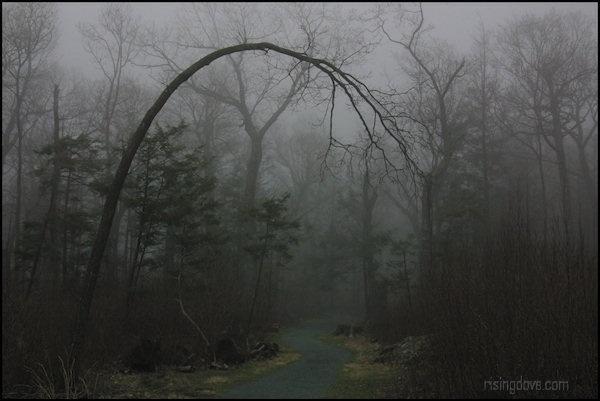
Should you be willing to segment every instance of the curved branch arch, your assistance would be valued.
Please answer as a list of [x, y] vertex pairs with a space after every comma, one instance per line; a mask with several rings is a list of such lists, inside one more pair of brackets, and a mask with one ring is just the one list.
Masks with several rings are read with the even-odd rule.
[[[79, 365], [78, 357], [84, 342], [92, 303], [103, 256], [117, 205], [123, 186], [133, 160], [154, 119], [178, 87], [188, 80], [191, 76], [217, 59], [235, 53], [246, 51], [273, 51], [311, 64], [326, 74], [330, 79], [335, 90], [336, 85], [341, 87], [350, 100], [353, 108], [357, 113], [370, 140], [369, 147], [373, 146], [385, 155], [384, 149], [379, 146], [374, 127], [370, 129], [351, 92], [352, 88], [364, 102], [365, 101], [375, 114], [375, 119], [380, 122], [384, 131], [394, 139], [408, 163], [409, 168], [416, 168], [408, 154], [407, 146], [398, 133], [403, 132], [396, 124], [391, 115], [371, 93], [367, 86], [351, 75], [342, 71], [330, 62], [266, 42], [240, 44], [216, 50], [197, 61], [178, 75], [169, 83], [146, 113], [128, 143], [109, 189], [87, 267], [86, 282], [73, 335], [71, 358]], [[332, 128], [330, 123], [330, 148], [332, 143]], [[387, 158], [389, 165], [394, 165]]]

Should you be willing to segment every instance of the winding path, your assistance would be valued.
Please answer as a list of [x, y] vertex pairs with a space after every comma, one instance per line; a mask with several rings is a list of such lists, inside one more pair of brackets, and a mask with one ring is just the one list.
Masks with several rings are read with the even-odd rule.
[[326, 343], [318, 338], [323, 335], [331, 333], [333, 329], [331, 325], [321, 321], [314, 321], [295, 328], [286, 330], [282, 335], [282, 343], [300, 353], [301, 359], [256, 380], [235, 386], [222, 394], [220, 398], [325, 398], [328, 388], [335, 382], [337, 374], [344, 364], [351, 359], [351, 352], [339, 346]]

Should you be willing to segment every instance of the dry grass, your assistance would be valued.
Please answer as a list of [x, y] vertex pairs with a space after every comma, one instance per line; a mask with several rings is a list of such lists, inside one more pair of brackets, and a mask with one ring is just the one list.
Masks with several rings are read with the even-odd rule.
[[213, 398], [234, 384], [254, 379], [270, 371], [295, 361], [300, 358], [300, 354], [284, 348], [278, 356], [270, 360], [254, 361], [244, 364], [239, 367], [224, 371], [202, 370], [191, 373], [182, 373], [172, 369], [166, 369], [156, 373], [132, 374], [114, 373], [107, 376], [107, 386], [99, 396], [105, 398]]
[[324, 341], [333, 342], [342, 345], [351, 350], [353, 354], [353, 358], [351, 362], [345, 364], [337, 379], [336, 384], [328, 391], [328, 396], [332, 398], [374, 399], [379, 398], [393, 398], [393, 390], [399, 377], [398, 373], [399, 369], [395, 367], [373, 362], [373, 360], [378, 354], [378, 344], [371, 342], [363, 336], [357, 336], [352, 338], [330, 337], [326, 337]]
[[[91, 374], [89, 371], [82, 377], [77, 378], [74, 371], [75, 361], [67, 357], [63, 359], [60, 355], [57, 358], [58, 364], [53, 368], [49, 362], [45, 364], [39, 362], [35, 368], [27, 368], [31, 375], [32, 380], [32, 384], [26, 387], [25, 393], [36, 398], [43, 399], [77, 399], [94, 397], [98, 381], [98, 375]], [[58, 376], [53, 372], [57, 371]]]

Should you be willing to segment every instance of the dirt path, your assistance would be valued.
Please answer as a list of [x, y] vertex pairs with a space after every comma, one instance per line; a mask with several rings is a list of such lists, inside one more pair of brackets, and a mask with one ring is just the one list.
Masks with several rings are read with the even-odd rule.
[[344, 348], [321, 341], [318, 337], [333, 332], [334, 326], [322, 321], [314, 321], [295, 328], [286, 330], [282, 335], [282, 342], [302, 355], [299, 360], [278, 370], [251, 382], [238, 385], [221, 394], [221, 398], [325, 398], [328, 388], [334, 384], [337, 375], [342, 366], [351, 359], [351, 352]]

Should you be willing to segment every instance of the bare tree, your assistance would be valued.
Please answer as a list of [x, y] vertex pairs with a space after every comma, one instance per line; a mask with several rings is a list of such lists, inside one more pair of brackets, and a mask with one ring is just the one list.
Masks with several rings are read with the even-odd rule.
[[492, 120], [492, 111], [494, 99], [497, 95], [498, 83], [495, 72], [491, 63], [493, 57], [492, 53], [490, 33], [483, 24], [480, 24], [478, 33], [475, 39], [475, 52], [472, 75], [473, 77], [471, 87], [474, 93], [474, 107], [480, 109], [475, 112], [478, 116], [476, 119], [480, 136], [481, 166], [481, 170], [483, 182], [484, 206], [484, 219], [483, 223], [486, 228], [489, 227], [490, 217], [490, 199], [491, 183], [490, 185], [491, 166], [490, 145], [493, 132], [494, 123]]
[[589, 151], [590, 147], [597, 148], [598, 126], [598, 70], [596, 57], [597, 53], [597, 43], [592, 41], [588, 50], [580, 53], [579, 69], [587, 72], [579, 77], [574, 84], [565, 106], [569, 121], [565, 128], [566, 132], [574, 142], [576, 147], [579, 169], [580, 192], [586, 194], [587, 202], [586, 211], [590, 212], [593, 217], [587, 226], [591, 226], [593, 231], [592, 244], [596, 243], [597, 234], [598, 208], [598, 196], [597, 157], [595, 161]]
[[53, 91], [53, 118], [54, 122], [53, 133], [53, 150], [54, 156], [51, 183], [51, 191], [48, 211], [43, 221], [41, 237], [39, 240], [25, 296], [29, 297], [36, 279], [39, 264], [46, 237], [46, 231], [50, 231], [52, 259], [50, 265], [53, 288], [55, 288], [57, 283], [58, 271], [56, 242], [57, 228], [57, 206], [60, 181], [61, 168], [60, 164], [63, 157], [61, 150], [60, 138], [59, 105], [59, 87], [55, 83]]
[[319, 181], [319, 170], [326, 147], [326, 137], [317, 131], [297, 127], [292, 133], [283, 133], [274, 138], [274, 160], [282, 169], [280, 179], [291, 189], [292, 197], [292, 203], [290, 210], [300, 216], [309, 213], [311, 209], [320, 205], [312, 205], [308, 202], [315, 196], [311, 196], [311, 187]]
[[[115, 158], [113, 147], [121, 141], [125, 141], [124, 133], [126, 130], [115, 130], [116, 123], [115, 116], [118, 104], [122, 103], [124, 96], [127, 73], [140, 49], [138, 45], [138, 38], [140, 27], [138, 19], [132, 15], [131, 5], [110, 3], [101, 11], [98, 24], [79, 24], [78, 28], [84, 39], [84, 47], [91, 56], [103, 75], [104, 85], [100, 100], [101, 104], [101, 117], [98, 129], [103, 138], [106, 155], [106, 173], [112, 171]], [[111, 235], [111, 251], [109, 265], [112, 266], [110, 274], [114, 279], [116, 263], [115, 259], [117, 255], [121, 221], [125, 209], [121, 207], [117, 216], [116, 224]]]
[[99, 129], [104, 138], [107, 155], [111, 154], [111, 147], [115, 142], [111, 132], [115, 111], [121, 95], [122, 85], [127, 69], [132, 63], [139, 50], [137, 43], [139, 24], [137, 20], [132, 14], [130, 5], [111, 3], [101, 11], [98, 24], [79, 24], [79, 31], [83, 35], [85, 49], [89, 53], [100, 70], [107, 84], [103, 92], [103, 98], [102, 117]]
[[[190, 4], [181, 16], [180, 29], [175, 40], [153, 38], [147, 47], [148, 53], [160, 60], [160, 65], [170, 76], [183, 70], [176, 55], [166, 49], [176, 44], [177, 52], [194, 56], [207, 50], [212, 50], [228, 45], [245, 43], [272, 38], [283, 38], [289, 48], [300, 50], [309, 55], [317, 54], [342, 65], [349, 62], [353, 55], [342, 52], [343, 47], [336, 40], [322, 43], [322, 36], [332, 27], [326, 21], [329, 14], [320, 8], [297, 5], [270, 7], [241, 4], [207, 4]], [[260, 168], [263, 157], [263, 143], [265, 135], [282, 114], [301, 96], [305, 95], [307, 85], [315, 80], [315, 74], [311, 74], [310, 66], [304, 63], [288, 62], [276, 55], [262, 59], [241, 53], [227, 58], [227, 64], [214, 67], [208, 80], [191, 79], [187, 84], [198, 95], [210, 97], [235, 110], [241, 118], [241, 123], [250, 141], [244, 192], [245, 205], [252, 206], [256, 197]], [[293, 32], [288, 26], [299, 27], [299, 32]], [[363, 48], [358, 44], [356, 54]]]
[[[7, 155], [17, 145], [16, 189], [14, 217], [11, 221], [11, 232], [9, 236], [8, 254], [13, 255], [21, 234], [23, 200], [24, 140], [27, 130], [27, 117], [44, 114], [45, 108], [39, 109], [37, 99], [42, 97], [32, 92], [38, 80], [42, 79], [55, 41], [56, 10], [54, 5], [46, 3], [15, 3], [10, 5], [3, 5], [2, 38], [2, 70], [3, 104], [3, 119], [2, 144], [2, 169], [3, 175]], [[5, 268], [11, 270], [10, 258]]]
[[[426, 166], [420, 169], [419, 176], [421, 183], [421, 212], [422, 266], [433, 269], [434, 215], [434, 207], [437, 191], [443, 186], [445, 176], [456, 153], [462, 144], [463, 136], [458, 128], [460, 121], [456, 112], [459, 101], [453, 90], [456, 86], [457, 80], [464, 76], [465, 60], [457, 57], [445, 45], [437, 44], [428, 47], [424, 41], [424, 18], [422, 6], [417, 10], [406, 10], [401, 7], [393, 9], [382, 8], [377, 10], [376, 17], [377, 26], [390, 42], [398, 45], [410, 55], [412, 63], [405, 69], [412, 81], [414, 90], [408, 91], [406, 100], [401, 105], [406, 117], [414, 123], [413, 130], [420, 132], [418, 140]], [[395, 37], [388, 31], [387, 20], [390, 16], [400, 21], [408, 21], [413, 27], [409, 33]]]
[[560, 185], [562, 216], [564, 225], [567, 232], [571, 221], [572, 213], [567, 154], [565, 147], [565, 138], [567, 134], [564, 110], [578, 80], [593, 76], [593, 68], [587, 63], [580, 63], [584, 59], [590, 57], [593, 38], [591, 21], [580, 14], [572, 13], [562, 15], [555, 12], [551, 12], [541, 17], [526, 16], [505, 26], [498, 37], [498, 42], [504, 69], [517, 83], [537, 120], [538, 133], [555, 154]]
[[[15, 127], [22, 123], [23, 104], [30, 93], [33, 81], [39, 78], [41, 72], [47, 66], [48, 58], [55, 44], [56, 36], [55, 32], [56, 16], [55, 6], [51, 4], [29, 3], [16, 3], [9, 5], [3, 5], [2, 40], [2, 73], [3, 95], [3, 117], [3, 121], [2, 150], [2, 165], [4, 166], [6, 156], [13, 148], [19, 139], [18, 133], [14, 134]], [[5, 110], [9, 115], [4, 116]]]
[[[367, 134], [369, 147], [374, 136], [373, 130], [367, 125], [365, 117], [356, 105], [356, 99], [360, 98], [370, 109], [374, 116], [374, 120], [379, 122], [386, 133], [400, 141], [404, 140], [390, 129], [388, 120], [392, 114], [388, 111], [379, 106], [367, 86], [326, 60], [314, 58], [302, 53], [277, 46], [267, 42], [242, 44], [221, 49], [211, 53], [196, 62], [186, 69], [170, 82], [147, 112], [132, 136], [122, 158], [106, 198], [101, 219], [88, 264], [86, 281], [73, 335], [72, 347], [75, 363], [79, 363], [78, 359], [86, 336], [90, 313], [103, 255], [106, 247], [116, 209], [126, 176], [137, 151], [155, 117], [173, 93], [196, 72], [220, 58], [243, 51], [262, 51], [268, 54], [269, 51], [285, 55], [310, 64], [321, 71], [329, 78], [333, 88], [340, 86], [350, 100]], [[329, 113], [334, 113], [332, 108]], [[406, 161], [412, 163], [411, 159]]]
[[363, 273], [364, 301], [365, 301], [366, 318], [369, 319], [373, 317], [375, 312], [373, 301], [373, 293], [376, 289], [375, 282], [375, 274], [374, 247], [375, 243], [374, 238], [374, 226], [373, 217], [378, 197], [378, 190], [377, 186], [373, 181], [374, 176], [371, 164], [374, 164], [370, 158], [364, 158], [364, 164], [362, 181], [361, 202], [362, 209], [361, 218], [362, 267]]

